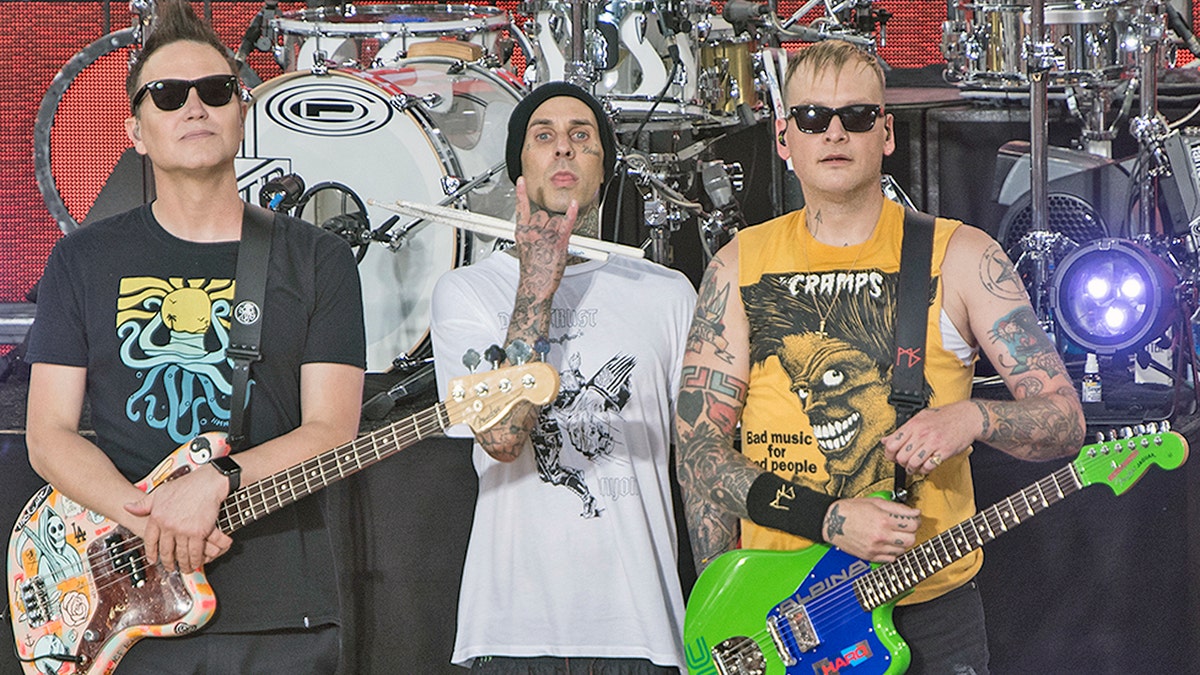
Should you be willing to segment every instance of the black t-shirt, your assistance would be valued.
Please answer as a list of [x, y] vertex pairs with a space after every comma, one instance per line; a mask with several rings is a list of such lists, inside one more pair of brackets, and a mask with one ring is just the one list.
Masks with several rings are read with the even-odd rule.
[[[174, 238], [156, 222], [148, 205], [81, 228], [60, 241], [53, 250], [39, 288], [36, 318], [30, 333], [27, 360], [88, 368], [87, 395], [97, 444], [131, 482], [145, 477], [163, 458], [201, 432], [228, 430], [232, 368], [226, 359], [238, 242], [196, 243]], [[262, 319], [262, 360], [253, 365], [247, 430], [251, 447], [300, 426], [300, 365], [327, 361], [365, 367], [365, 344], [360, 284], [353, 255], [344, 240], [292, 217], [276, 216]], [[217, 614], [206, 631], [239, 632], [338, 622], [332, 551], [319, 495], [298, 502], [233, 533], [233, 549], [206, 568], [218, 599]]]

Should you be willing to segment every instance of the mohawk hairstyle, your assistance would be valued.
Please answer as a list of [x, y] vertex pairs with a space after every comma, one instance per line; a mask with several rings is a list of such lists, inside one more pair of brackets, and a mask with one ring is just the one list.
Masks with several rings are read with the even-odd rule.
[[199, 19], [187, 0], [159, 0], [155, 3], [156, 13], [150, 29], [141, 49], [133, 58], [126, 81], [127, 94], [131, 103], [139, 88], [139, 79], [145, 63], [156, 51], [175, 42], [188, 41], [211, 46], [226, 58], [231, 74], [238, 75], [239, 67], [231, 53], [210, 25]]

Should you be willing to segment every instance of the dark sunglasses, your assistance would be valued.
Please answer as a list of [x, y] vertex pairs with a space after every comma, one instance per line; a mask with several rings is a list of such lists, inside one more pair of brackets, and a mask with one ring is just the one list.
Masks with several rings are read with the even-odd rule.
[[835, 109], [823, 106], [809, 105], [792, 106], [790, 113], [800, 131], [810, 134], [826, 132], [835, 114], [840, 120], [842, 127], [849, 132], [866, 132], [872, 129], [881, 113], [881, 106], [874, 104], [856, 104]]
[[159, 110], [172, 111], [182, 108], [185, 104], [191, 88], [195, 88], [202, 102], [209, 106], [218, 107], [228, 104], [238, 88], [238, 76], [230, 75], [212, 75], [193, 80], [171, 79], [156, 80], [148, 82], [139, 89], [132, 101], [132, 108], [135, 110], [148, 93]]

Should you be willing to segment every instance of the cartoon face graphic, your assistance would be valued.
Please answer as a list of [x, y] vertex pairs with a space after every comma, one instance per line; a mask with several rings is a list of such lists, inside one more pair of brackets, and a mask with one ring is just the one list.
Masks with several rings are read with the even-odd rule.
[[894, 426], [895, 414], [888, 402], [889, 388], [882, 382], [876, 362], [866, 354], [843, 341], [819, 337], [815, 332], [785, 336], [778, 355], [802, 408], [809, 418], [820, 450], [831, 462], [839, 464], [854, 457], [863, 462], [872, 447]]

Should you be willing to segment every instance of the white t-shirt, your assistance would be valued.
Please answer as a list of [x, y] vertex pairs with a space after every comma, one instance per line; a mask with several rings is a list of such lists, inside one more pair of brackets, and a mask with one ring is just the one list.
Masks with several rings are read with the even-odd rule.
[[[677, 569], [677, 541], [668, 470], [675, 397], [696, 293], [683, 274], [650, 262], [616, 257], [605, 263], [589, 262], [568, 266], [554, 298], [547, 361], [561, 374], [559, 397], [545, 408], [529, 443], [518, 459], [508, 464], [495, 461], [476, 444], [473, 457], [479, 480], [479, 493], [460, 591], [454, 663], [468, 667], [474, 658], [485, 655], [644, 658], [660, 665], [683, 667], [682, 634], [684, 607]], [[518, 260], [507, 254], [494, 254], [482, 262], [446, 273], [437, 283], [432, 300], [432, 336], [439, 389], [445, 392], [449, 379], [468, 373], [461, 360], [468, 348], [481, 352], [504, 341], [519, 275]]]

